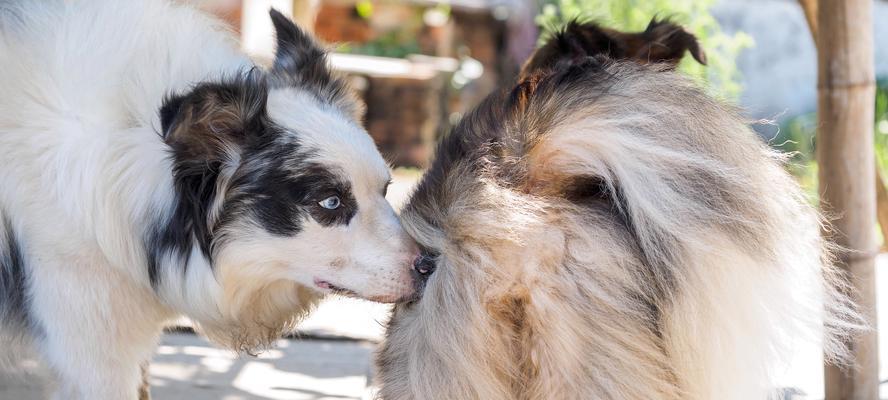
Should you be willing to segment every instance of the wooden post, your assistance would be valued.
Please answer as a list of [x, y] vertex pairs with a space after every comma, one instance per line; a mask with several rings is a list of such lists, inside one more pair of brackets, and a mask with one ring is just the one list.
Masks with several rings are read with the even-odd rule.
[[810, 32], [815, 43], [815, 49], [817, 46], [818, 29], [817, 20], [817, 0], [797, 0], [802, 8], [805, 17], [809, 27]]
[[882, 250], [888, 251], [888, 188], [886, 188], [885, 183], [878, 168], [876, 170], [877, 214], [878, 218], [877, 219], [881, 229], [883, 239], [882, 246]]
[[829, 365], [825, 367], [826, 400], [877, 400], [879, 388], [874, 266], [876, 250], [875, 225], [876, 216], [875, 165], [873, 142], [874, 101], [875, 96], [871, 0], [821, 0], [817, 7], [818, 81], [818, 115], [817, 150], [821, 203], [827, 214], [835, 217], [831, 239], [847, 250], [840, 254], [840, 266], [848, 272], [852, 285], [854, 298], [873, 329], [855, 338], [849, 344], [855, 359], [853, 368], [844, 369]]
[[[888, 251], [888, 187], [885, 186], [885, 181], [882, 176], [881, 172], [877, 165], [874, 166], [876, 177], [875, 186], [877, 194], [877, 202], [876, 206], [877, 210], [878, 221], [881, 229], [883, 239], [882, 248], [883, 251]], [[817, 0], [797, 0], [802, 8], [816, 47], [817, 45]]]

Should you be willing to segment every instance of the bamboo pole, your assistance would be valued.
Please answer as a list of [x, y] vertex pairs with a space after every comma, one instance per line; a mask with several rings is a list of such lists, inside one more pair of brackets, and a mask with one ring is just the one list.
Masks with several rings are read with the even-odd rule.
[[[875, 93], [871, 4], [871, 0], [821, 0], [817, 6], [818, 80], [818, 114], [817, 149], [821, 203], [827, 214], [835, 217], [830, 238], [847, 250], [840, 255], [840, 266], [848, 272], [853, 290], [852, 295], [867, 319], [875, 327], [876, 321], [874, 258], [876, 252], [875, 223], [876, 216], [875, 165], [873, 142], [874, 98]], [[878, 336], [875, 328], [851, 340], [848, 344], [855, 358], [853, 367], [845, 369], [830, 365], [825, 366], [826, 400], [878, 400]]]

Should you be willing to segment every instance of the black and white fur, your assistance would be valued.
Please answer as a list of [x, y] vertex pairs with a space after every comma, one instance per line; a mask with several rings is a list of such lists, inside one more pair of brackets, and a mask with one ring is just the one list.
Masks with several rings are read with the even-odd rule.
[[219, 22], [187, 5], [173, 1], [78, 1], [0, 2], [0, 276], [0, 348], [35, 349], [59, 380], [58, 399], [134, 399], [140, 381], [139, 364], [150, 357], [165, 321], [187, 314], [211, 340], [246, 353], [266, 346], [306, 314], [323, 293], [338, 292], [381, 301], [401, 300], [415, 293], [411, 264], [417, 252], [384, 197], [390, 177], [388, 168], [358, 121], [362, 108], [327, 67], [324, 51], [284, 16], [272, 10], [279, 50], [270, 70], [254, 66]]

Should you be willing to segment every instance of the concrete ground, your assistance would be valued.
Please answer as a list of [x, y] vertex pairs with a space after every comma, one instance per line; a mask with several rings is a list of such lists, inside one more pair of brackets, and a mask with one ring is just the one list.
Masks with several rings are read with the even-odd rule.
[[155, 399], [221, 400], [318, 400], [371, 399], [370, 384], [372, 377], [371, 360], [374, 344], [362, 341], [294, 340], [281, 340], [275, 349], [266, 352], [255, 358], [239, 358], [230, 352], [211, 347], [202, 339], [190, 334], [172, 334], [166, 335], [151, 366], [151, 392]]

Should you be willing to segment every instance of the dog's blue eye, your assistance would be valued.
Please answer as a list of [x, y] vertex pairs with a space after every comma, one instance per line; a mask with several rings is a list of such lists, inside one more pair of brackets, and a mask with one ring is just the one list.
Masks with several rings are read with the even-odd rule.
[[332, 210], [337, 209], [340, 205], [341, 204], [340, 200], [338, 196], [332, 196], [325, 199], [318, 203], [323, 208]]

